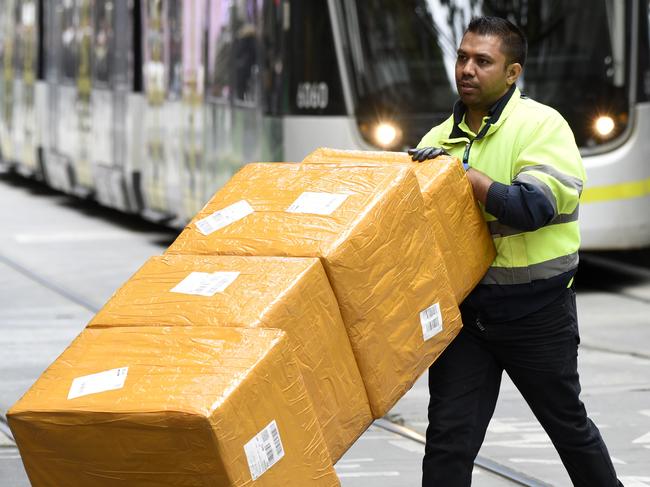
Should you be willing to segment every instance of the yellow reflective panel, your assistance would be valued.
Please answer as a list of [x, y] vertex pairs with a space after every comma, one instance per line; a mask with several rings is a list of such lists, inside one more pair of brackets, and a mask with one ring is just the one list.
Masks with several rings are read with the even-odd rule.
[[581, 199], [581, 203], [591, 203], [614, 200], [635, 198], [647, 196], [650, 192], [650, 178], [644, 180], [605, 186], [586, 188], [583, 193]]

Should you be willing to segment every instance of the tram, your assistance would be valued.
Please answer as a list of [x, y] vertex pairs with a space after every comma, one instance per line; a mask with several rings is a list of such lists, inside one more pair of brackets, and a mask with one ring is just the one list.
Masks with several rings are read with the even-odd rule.
[[640, 0], [3, 0], [0, 6], [0, 148], [3, 164], [19, 173], [41, 179], [57, 190], [95, 199], [102, 204], [176, 226], [184, 225], [240, 166], [249, 161], [298, 161], [316, 147], [399, 150], [415, 145], [430, 127], [446, 118], [456, 97], [453, 69], [458, 44], [470, 17], [483, 14], [504, 16], [521, 26], [529, 38], [529, 57], [519, 86], [527, 95], [556, 108], [569, 121], [582, 152], [589, 180], [581, 198], [583, 249], [623, 249], [650, 245], [650, 82], [649, 2]]

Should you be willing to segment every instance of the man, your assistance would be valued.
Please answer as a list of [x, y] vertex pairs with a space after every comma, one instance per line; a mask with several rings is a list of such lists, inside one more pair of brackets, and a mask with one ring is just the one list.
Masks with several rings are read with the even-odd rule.
[[579, 242], [578, 205], [585, 175], [573, 134], [565, 120], [553, 109], [522, 96], [515, 84], [523, 69], [527, 49], [525, 35], [512, 23], [494, 16], [472, 19], [457, 52], [455, 75], [460, 98], [450, 118], [426, 134], [416, 149], [409, 151], [417, 162], [434, 157], [444, 150], [462, 160], [494, 240], [498, 255], [482, 281], [461, 305], [464, 329], [429, 371], [430, 406], [423, 470], [423, 487], [470, 486], [473, 465], [496, 404], [502, 373], [505, 369], [552, 440], [575, 487], [620, 486], [605, 445], [596, 426], [591, 422], [579, 397], [580, 387], [577, 366], [578, 329], [573, 278], [577, 268]]

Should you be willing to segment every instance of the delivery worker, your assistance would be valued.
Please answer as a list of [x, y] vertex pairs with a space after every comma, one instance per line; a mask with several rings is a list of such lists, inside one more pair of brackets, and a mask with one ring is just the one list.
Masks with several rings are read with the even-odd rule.
[[581, 389], [577, 369], [578, 328], [575, 295], [572, 284], [578, 263], [579, 236], [577, 207], [586, 176], [571, 128], [557, 111], [523, 96], [515, 85], [525, 63], [527, 43], [521, 30], [508, 21], [494, 16], [472, 19], [457, 51], [455, 78], [460, 98], [454, 106], [452, 116], [425, 135], [416, 149], [409, 150], [414, 160], [423, 161], [445, 151], [462, 160], [496, 246], [497, 256], [483, 279], [461, 305], [464, 329], [429, 370], [430, 405], [423, 470], [423, 487], [470, 486], [474, 460], [480, 448], [496, 404], [502, 373], [506, 371], [553, 442], [575, 487], [621, 486], [599, 431], [589, 418], [579, 397]]

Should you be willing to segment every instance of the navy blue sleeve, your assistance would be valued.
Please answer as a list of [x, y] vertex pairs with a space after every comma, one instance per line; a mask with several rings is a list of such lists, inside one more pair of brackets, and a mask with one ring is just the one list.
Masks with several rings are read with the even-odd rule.
[[486, 211], [495, 217], [500, 223], [522, 231], [533, 231], [547, 224], [554, 216], [554, 207], [542, 191], [531, 184], [516, 182], [511, 185], [506, 185], [495, 181], [489, 187], [486, 200]]

